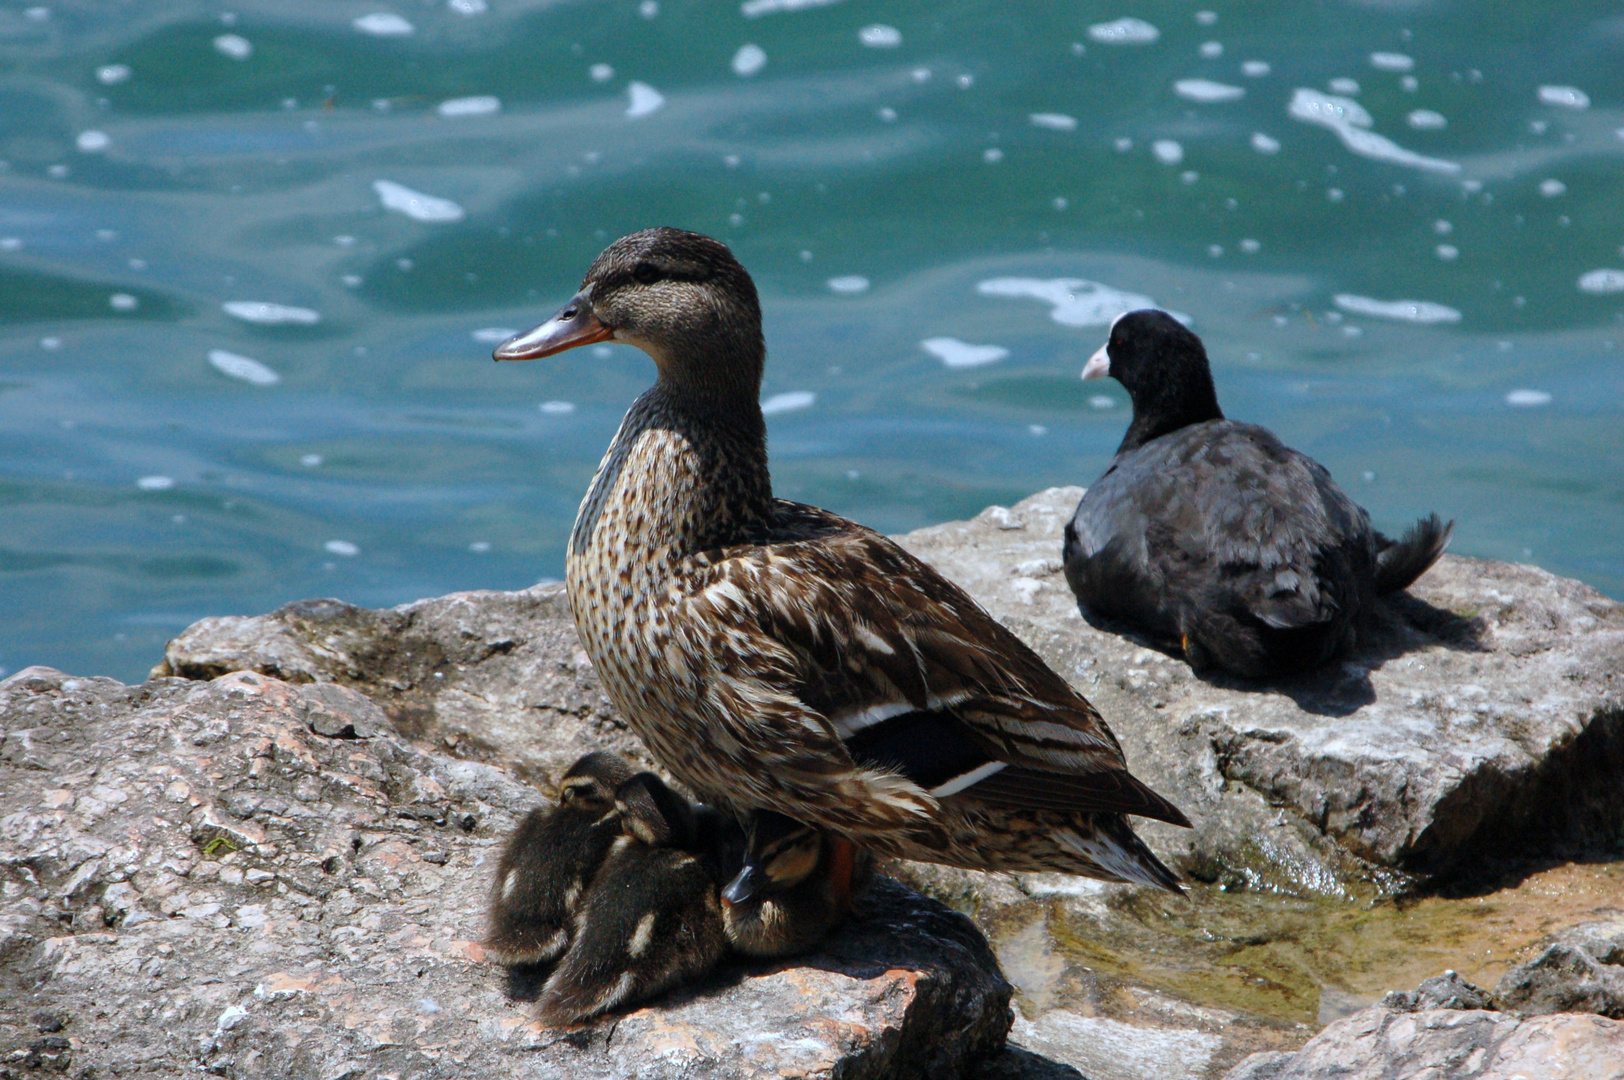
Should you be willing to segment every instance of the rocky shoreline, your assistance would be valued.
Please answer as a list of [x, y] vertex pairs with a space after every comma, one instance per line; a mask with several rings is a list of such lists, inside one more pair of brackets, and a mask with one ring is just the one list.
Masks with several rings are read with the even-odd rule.
[[[649, 763], [597, 684], [557, 585], [512, 592], [456, 594], [380, 612], [314, 599], [259, 617], [204, 619], [175, 639], [141, 687], [29, 668], [0, 684], [0, 1071], [167, 1075], [198, 1067], [229, 1076], [714, 1076], [1220, 1077], [1320, 1077], [1335, 1060], [1370, 1060], [1369, 1077], [1401, 1076], [1433, 1057], [1511, 1062], [1504, 1072], [1437, 1074], [1510, 1077], [1526, 1047], [1563, 1046], [1575, 1077], [1624, 1076], [1624, 1044], [1624, 943], [1603, 922], [1568, 929], [1491, 991], [1444, 1006], [1426, 986], [1313, 1028], [1265, 1025], [1240, 1038], [1234, 1015], [1163, 995], [1131, 1012], [1057, 1007], [1023, 985], [1018, 1015], [1010, 1012], [1011, 937], [995, 957], [982, 934], [1036, 903], [1063, 920], [1133, 902], [1110, 887], [897, 865], [891, 871], [921, 893], [888, 881], [818, 956], [772, 967], [736, 967], [657, 1005], [561, 1034], [532, 1026], [476, 946], [493, 845], [540, 797], [533, 786], [591, 748], [610, 748]], [[1145, 838], [1179, 870], [1212, 887], [1355, 905], [1436, 888], [1510, 856], [1618, 853], [1624, 818], [1624, 605], [1534, 568], [1450, 557], [1368, 621], [1357, 654], [1302, 681], [1267, 687], [1194, 676], [1180, 660], [1082, 619], [1060, 573], [1059, 530], [1081, 492], [1062, 488], [899, 539], [968, 589], [1082, 690], [1106, 715], [1137, 774], [1178, 802], [1199, 825], [1189, 832], [1146, 822]]]

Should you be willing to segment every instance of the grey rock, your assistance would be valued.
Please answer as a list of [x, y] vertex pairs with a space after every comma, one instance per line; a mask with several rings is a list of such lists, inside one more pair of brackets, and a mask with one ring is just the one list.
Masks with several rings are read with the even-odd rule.
[[778, 965], [725, 965], [707, 981], [645, 1007], [566, 1031], [544, 1029], [502, 995], [502, 976], [480, 950], [485, 895], [500, 840], [540, 797], [503, 770], [419, 748], [401, 737], [356, 690], [239, 672], [199, 681], [160, 677], [138, 688], [31, 667], [0, 683], [0, 1076], [16, 1068], [82, 1075], [167, 1077], [196, 1074], [329, 1080], [345, 1076], [613, 1078], [962, 1076], [1003, 1046], [1011, 994], [985, 941], [968, 919], [889, 880], [878, 880], [856, 915], [814, 955]]
[[1624, 1021], [1624, 918], [1585, 924], [1564, 931], [1532, 961], [1505, 972], [1494, 990], [1494, 999], [1500, 1008], [1526, 1015], [1566, 1012], [1586, 1012]]
[[1492, 1007], [1490, 994], [1461, 977], [1452, 970], [1422, 982], [1417, 990], [1389, 992], [1379, 1004], [1383, 1007], [1408, 1012], [1438, 1009], [1487, 1009]]
[[[963, 585], [1097, 704], [1119, 737], [1134, 771], [1183, 807], [1199, 825], [1193, 832], [1145, 822], [1140, 829], [1157, 851], [1206, 881], [1305, 895], [1362, 896], [1397, 890], [1504, 855], [1617, 844], [1624, 818], [1624, 624], [1624, 607], [1579, 584], [1530, 567], [1447, 556], [1405, 595], [1380, 605], [1363, 627], [1359, 652], [1308, 677], [1269, 685], [1195, 676], [1183, 661], [1082, 617], [1061, 573], [1061, 532], [1083, 489], [1056, 488], [972, 519], [919, 530], [898, 539]], [[585, 750], [602, 745], [647, 760], [608, 702], [577, 644], [562, 587], [540, 586], [515, 593], [462, 593], [377, 612], [325, 600], [297, 603], [265, 617], [204, 619], [171, 642], [156, 674], [200, 678], [246, 668], [297, 682], [343, 682], [380, 704], [402, 734], [477, 760], [509, 765], [525, 778], [554, 774]]]
[[1374, 1006], [1332, 1023], [1295, 1053], [1269, 1052], [1251, 1055], [1226, 1074], [1225, 1080], [1455, 1080], [1619, 1080], [1624, 1077], [1624, 1024], [1586, 1014], [1563, 1014], [1522, 1019], [1507, 1013], [1483, 1010], [1430, 1009], [1413, 1012]]

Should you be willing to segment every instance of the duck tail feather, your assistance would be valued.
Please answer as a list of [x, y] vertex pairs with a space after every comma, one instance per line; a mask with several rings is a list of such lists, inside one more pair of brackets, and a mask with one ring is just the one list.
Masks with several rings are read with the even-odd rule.
[[1134, 832], [1122, 816], [1115, 814], [1096, 814], [1077, 820], [1077, 827], [1056, 830], [1055, 837], [1062, 844], [1089, 862], [1094, 869], [1089, 875], [1155, 887], [1182, 896], [1184, 890], [1176, 874], [1163, 863]]
[[1433, 565], [1443, 553], [1451, 540], [1454, 521], [1444, 524], [1435, 512], [1420, 520], [1396, 542], [1378, 535], [1379, 548], [1375, 574], [1375, 591], [1379, 596], [1406, 589]]

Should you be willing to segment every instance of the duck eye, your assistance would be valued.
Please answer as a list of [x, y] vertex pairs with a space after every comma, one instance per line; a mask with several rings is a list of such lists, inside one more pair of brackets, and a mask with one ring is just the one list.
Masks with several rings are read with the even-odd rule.
[[638, 262], [633, 270], [632, 275], [637, 282], [646, 285], [651, 284], [660, 278], [660, 273], [654, 265], [648, 262]]

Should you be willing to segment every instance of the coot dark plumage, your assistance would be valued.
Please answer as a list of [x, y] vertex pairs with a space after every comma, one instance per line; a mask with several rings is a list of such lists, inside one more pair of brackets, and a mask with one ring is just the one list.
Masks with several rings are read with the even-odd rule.
[[1225, 419], [1219, 407], [1204, 346], [1198, 337], [1163, 311], [1143, 310], [1121, 315], [1082, 373], [1085, 379], [1109, 375], [1126, 387], [1134, 406], [1131, 423], [1107, 471], [1087, 491], [1065, 533], [1066, 578], [1082, 603], [1096, 613], [1128, 622], [1155, 638], [1182, 645], [1193, 668], [1217, 665], [1245, 676], [1266, 677], [1305, 670], [1329, 659], [1351, 641], [1358, 616], [1374, 597], [1404, 589], [1437, 561], [1453, 530], [1431, 514], [1395, 542], [1374, 531], [1364, 510], [1351, 501], [1319, 463], [1285, 446], [1266, 428]]

